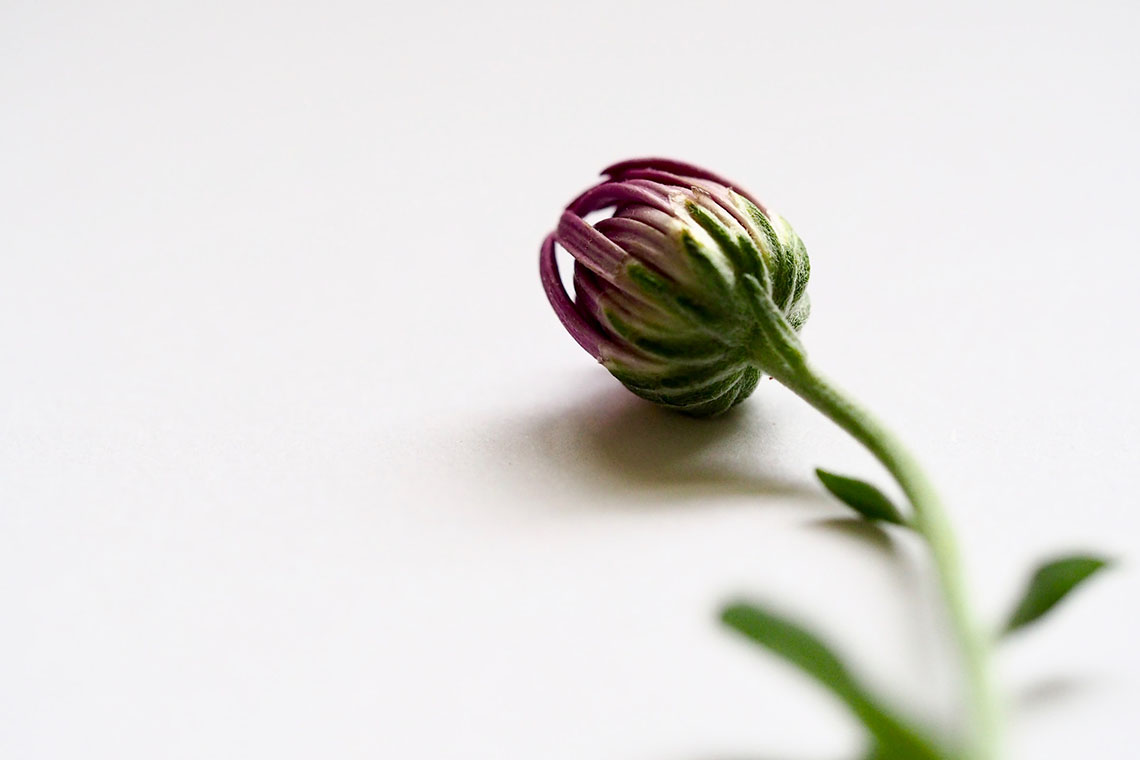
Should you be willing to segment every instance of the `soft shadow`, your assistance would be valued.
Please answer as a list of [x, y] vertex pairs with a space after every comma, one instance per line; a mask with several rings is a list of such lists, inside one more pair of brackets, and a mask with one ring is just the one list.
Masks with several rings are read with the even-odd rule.
[[[620, 490], [661, 504], [660, 496], [667, 492], [670, 503], [695, 501], [708, 495], [790, 497], [823, 504], [827, 499], [805, 479], [794, 479], [778, 471], [767, 455], [774, 448], [769, 425], [762, 423], [763, 404], [754, 399], [718, 418], [695, 419], [656, 406], [637, 397], [618, 385], [594, 393], [568, 409], [526, 422], [522, 438], [535, 447], [534, 453], [572, 474], [576, 484], [590, 483], [608, 491]], [[648, 500], [640, 497], [631, 501], [643, 504]]]
[[858, 517], [850, 517], [846, 516], [820, 519], [809, 523], [809, 527], [860, 543], [873, 550], [886, 553], [894, 553], [894, 543], [889, 533], [878, 523]]
[[1092, 677], [1066, 676], [1055, 676], [1037, 681], [1017, 694], [1014, 700], [1018, 709], [1030, 711], [1053, 706], [1089, 693], [1103, 686], [1102, 682]]

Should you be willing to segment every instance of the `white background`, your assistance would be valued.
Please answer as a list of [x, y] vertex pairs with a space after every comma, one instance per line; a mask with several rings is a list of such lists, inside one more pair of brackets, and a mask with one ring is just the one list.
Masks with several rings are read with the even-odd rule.
[[1140, 5], [1119, 3], [527, 3], [509, 4], [4, 2], [0, 7], [0, 757], [9, 758], [469, 758], [493, 760], [807, 760], [857, 757], [859, 729], [822, 689], [717, 627], [715, 609], [736, 594], [766, 600], [816, 627], [876, 689], [936, 724], [949, 720], [953, 683], [922, 551], [898, 535], [885, 542], [852, 524], [811, 478], [815, 465], [886, 481], [872, 460], [812, 410], [771, 381], [728, 418], [705, 423], [664, 414], [631, 397], [563, 333], [538, 287], [536, 248], [564, 204], [613, 160], [656, 153], [696, 162], [735, 179], [793, 222], [812, 255], [814, 313], [804, 335], [815, 362], [887, 419], [922, 454], [953, 508], [980, 611], [996, 622], [1007, 610], [1034, 562], [1064, 549], [1103, 549], [1123, 563], [1000, 654], [1013, 758], [1136, 758], [1140, 623], [1137, 387]]

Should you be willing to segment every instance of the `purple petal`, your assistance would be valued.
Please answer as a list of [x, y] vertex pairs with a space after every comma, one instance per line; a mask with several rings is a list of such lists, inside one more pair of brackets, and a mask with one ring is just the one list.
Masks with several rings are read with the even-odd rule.
[[747, 198], [767, 215], [766, 207], [740, 186], [718, 175], [691, 164], [662, 158], [641, 158], [619, 162], [603, 170], [602, 174], [616, 181], [627, 179], [633, 172], [641, 170], [657, 171], [715, 182], [725, 187], [734, 189], [737, 193]]
[[677, 282], [690, 280], [683, 258], [674, 254], [675, 245], [668, 235], [656, 228], [639, 220], [624, 216], [615, 216], [598, 222], [595, 228], [633, 257], [660, 273]]
[[627, 216], [614, 216], [597, 222], [595, 228], [628, 253], [629, 249], [625, 243], [632, 241], [641, 243], [647, 246], [659, 249], [664, 248], [668, 243], [669, 238], [667, 234], [659, 229], [638, 219]]
[[540, 275], [545, 292], [552, 307], [563, 325], [580, 346], [600, 362], [602, 357], [601, 349], [604, 339], [598, 331], [586, 322], [576, 309], [562, 283], [555, 254], [555, 237], [553, 233], [546, 237], [542, 245], [540, 255]]
[[[657, 305], [638, 298], [628, 292], [607, 286], [585, 268], [577, 267], [574, 275], [575, 305], [580, 314], [590, 316], [601, 328], [600, 332], [604, 335], [613, 332], [605, 312], [605, 308], [616, 308], [624, 317], [628, 323], [650, 326], [658, 326], [676, 321]], [[615, 337], [613, 342], [624, 342], [621, 338]]]
[[574, 213], [568, 211], [563, 213], [555, 233], [558, 242], [582, 265], [609, 281], [613, 281], [615, 273], [620, 269], [628, 255], [620, 247]]
[[655, 193], [661, 198], [666, 200], [679, 191], [683, 191], [688, 190], [690, 186], [687, 184], [679, 187], [669, 183], [664, 183], [648, 178], [629, 178], [621, 184], [631, 185], [644, 188]]
[[667, 213], [670, 209], [667, 196], [644, 187], [624, 182], [605, 181], [587, 190], [568, 205], [567, 210], [580, 216], [609, 207], [626, 204], [644, 204]]
[[643, 206], [627, 206], [620, 211], [612, 218], [625, 218], [635, 220], [654, 228], [667, 236], [674, 233], [678, 228], [680, 222], [671, 214], [662, 212], [656, 209]]
[[575, 309], [588, 321], [592, 319], [593, 323], [601, 327], [604, 316], [600, 301], [602, 296], [602, 286], [595, 275], [583, 267], [575, 267], [573, 277]]
[[688, 189], [695, 185], [708, 183], [710, 180], [673, 173], [658, 169], [631, 169], [621, 174], [621, 181], [632, 182], [639, 180], [655, 182], [665, 186]]
[[[715, 200], [729, 214], [743, 226], [747, 226], [748, 218], [746, 212], [736, 207], [731, 198], [729, 188], [720, 182], [701, 178], [684, 176], [656, 169], [630, 169], [623, 174], [623, 179], [632, 183], [638, 180], [646, 180], [686, 190], [696, 188]], [[767, 212], [762, 205], [756, 204], [766, 215]], [[709, 210], [715, 213], [715, 208]]]

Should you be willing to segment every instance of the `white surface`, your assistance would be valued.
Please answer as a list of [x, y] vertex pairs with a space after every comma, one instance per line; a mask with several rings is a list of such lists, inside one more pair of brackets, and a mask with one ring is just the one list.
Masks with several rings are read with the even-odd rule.
[[1039, 695], [1011, 716], [1014, 759], [1137, 756], [1138, 443], [1137, 201], [1140, 196], [1137, 5], [1121, 3], [859, 4], [525, 4], [477, 9], [458, 4], [5, 3], [0, 10], [0, 750], [3, 758], [487, 758], [716, 760], [855, 757], [860, 735], [845, 713], [812, 683], [717, 628], [715, 607], [736, 593], [767, 599], [819, 627], [877, 687], [932, 719], [946, 720], [950, 687], [920, 554], [904, 541], [887, 550], [826, 522], [842, 514], [811, 480], [815, 465], [883, 479], [867, 456], [791, 395], [769, 382], [734, 416], [704, 424], [662, 414], [629, 397], [561, 331], [537, 284], [536, 246], [565, 203], [611, 160], [656, 153], [694, 161], [735, 178], [792, 221], [812, 252], [814, 314], [804, 337], [817, 363], [893, 424], [923, 455], [951, 503], [983, 610], [1002, 615], [1035, 559], [1069, 548], [1103, 548], [1126, 561], [1001, 655], [1007, 692]]

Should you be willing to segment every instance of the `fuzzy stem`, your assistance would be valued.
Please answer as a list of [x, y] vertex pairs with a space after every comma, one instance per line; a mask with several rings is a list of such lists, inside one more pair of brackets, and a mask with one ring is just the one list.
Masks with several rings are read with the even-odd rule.
[[870, 451], [896, 480], [914, 510], [913, 528], [923, 537], [930, 548], [952, 629], [964, 663], [971, 715], [965, 758], [969, 760], [997, 760], [999, 753], [1000, 720], [990, 673], [990, 650], [988, 638], [976, 621], [968, 600], [966, 584], [954, 535], [939, 497], [917, 461], [889, 430], [812, 368], [802, 354], [790, 356], [782, 351], [784, 360], [777, 366], [766, 366], [765, 371], [836, 423]]

